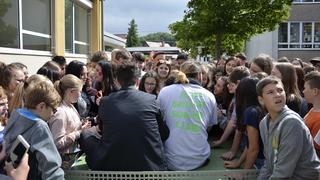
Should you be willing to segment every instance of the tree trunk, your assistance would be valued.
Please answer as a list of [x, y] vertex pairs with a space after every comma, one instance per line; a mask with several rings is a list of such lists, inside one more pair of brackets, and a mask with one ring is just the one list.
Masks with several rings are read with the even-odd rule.
[[222, 36], [220, 32], [219, 31], [216, 35], [215, 44], [215, 58], [216, 60], [220, 59], [221, 53], [221, 46]]

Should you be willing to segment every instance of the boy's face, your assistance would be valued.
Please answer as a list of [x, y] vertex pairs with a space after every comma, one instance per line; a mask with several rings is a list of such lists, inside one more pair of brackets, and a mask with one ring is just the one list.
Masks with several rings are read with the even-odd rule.
[[262, 96], [260, 96], [258, 97], [259, 101], [259, 103], [267, 109], [270, 114], [274, 114], [278, 113], [282, 110], [286, 103], [285, 91], [284, 90], [282, 84], [278, 84], [280, 83], [276, 84], [269, 84], [265, 86], [262, 90]]
[[304, 87], [303, 94], [304, 92], [304, 97], [308, 103], [313, 103], [314, 99], [315, 101], [315, 95], [316, 97], [318, 93], [318, 89], [316, 88], [311, 88], [309, 82], [307, 82], [309, 81], [305, 82]]

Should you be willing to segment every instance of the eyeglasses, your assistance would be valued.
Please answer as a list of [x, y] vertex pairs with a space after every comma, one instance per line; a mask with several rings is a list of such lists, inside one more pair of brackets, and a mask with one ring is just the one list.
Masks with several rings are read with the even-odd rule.
[[145, 84], [144, 82], [145, 86], [156, 86], [156, 83], [149, 83], [145, 82]]

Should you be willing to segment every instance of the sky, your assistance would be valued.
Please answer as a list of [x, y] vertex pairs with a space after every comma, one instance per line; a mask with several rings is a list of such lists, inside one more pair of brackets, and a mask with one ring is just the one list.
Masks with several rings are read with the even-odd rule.
[[161, 32], [169, 32], [168, 26], [172, 23], [183, 20], [184, 12], [187, 8], [187, 4], [188, 0], [104, 0], [104, 31], [114, 34], [124, 34], [128, 32], [128, 25], [131, 20], [135, 18], [135, 21], [138, 26], [138, 30], [139, 36], [146, 35], [150, 33]]

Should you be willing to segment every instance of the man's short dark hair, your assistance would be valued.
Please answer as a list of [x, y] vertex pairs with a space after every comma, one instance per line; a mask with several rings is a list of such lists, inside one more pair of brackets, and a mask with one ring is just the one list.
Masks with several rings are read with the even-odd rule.
[[305, 82], [309, 82], [307, 83], [309, 84], [311, 88], [315, 88], [320, 89], [320, 72], [316, 71], [313, 71], [309, 73], [305, 76], [305, 79], [304, 77]]
[[129, 61], [124, 61], [124, 62], [118, 65], [116, 72], [116, 76], [118, 81], [122, 87], [134, 85], [140, 76], [140, 72], [141, 73], [136, 63]]
[[145, 57], [144, 57], [143, 53], [139, 52], [134, 52], [132, 55], [132, 57], [133, 61], [140, 62], [144, 62], [145, 61]]
[[177, 57], [176, 59], [179, 60], [179, 59], [187, 61], [188, 59], [188, 54], [184, 53], [180, 53]]
[[250, 72], [248, 68], [243, 66], [238, 66], [234, 68], [229, 77], [229, 81], [233, 83], [237, 83], [237, 81], [239, 81], [246, 77], [249, 77], [250, 76]]
[[264, 78], [257, 83], [256, 87], [257, 95], [262, 97], [263, 92], [262, 92], [264, 87], [270, 84], [281, 84], [283, 86], [281, 79], [278, 78], [274, 76], [269, 76], [265, 78]]
[[56, 63], [60, 65], [58, 66], [62, 66], [66, 65], [66, 60], [64, 56], [54, 56], [52, 59], [52, 61], [56, 62]]
[[246, 55], [243, 53], [237, 53], [235, 56], [235, 57], [240, 59], [244, 61], [248, 60], [247, 59]]

